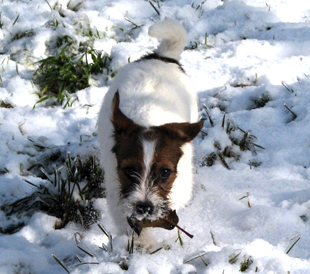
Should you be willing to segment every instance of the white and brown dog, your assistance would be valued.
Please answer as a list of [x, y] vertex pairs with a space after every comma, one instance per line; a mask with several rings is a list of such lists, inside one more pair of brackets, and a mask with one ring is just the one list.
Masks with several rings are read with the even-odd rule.
[[[98, 122], [98, 132], [101, 154], [101, 161], [105, 174], [105, 182], [108, 206], [119, 232], [125, 234], [129, 224], [139, 235], [143, 227], [161, 227], [169, 229], [174, 227], [158, 220], [174, 219], [174, 223], [178, 221], [175, 211], [185, 206], [191, 198], [193, 180], [192, 169], [192, 146], [190, 142], [196, 137], [202, 127], [202, 122], [197, 122], [198, 118], [197, 95], [192, 83], [183, 70], [178, 61], [187, 40], [187, 34], [182, 25], [172, 19], [167, 19], [149, 28], [149, 35], [162, 40], [157, 50], [135, 62], [128, 64], [119, 70], [104, 99]], [[149, 234], [151, 228], [144, 228], [139, 239], [139, 244], [146, 247], [153, 244]]]

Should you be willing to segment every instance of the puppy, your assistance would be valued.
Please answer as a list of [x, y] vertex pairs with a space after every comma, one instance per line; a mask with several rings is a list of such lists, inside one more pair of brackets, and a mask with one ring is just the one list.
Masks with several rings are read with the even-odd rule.
[[162, 40], [158, 49], [136, 61], [126, 65], [120, 69], [106, 94], [99, 114], [98, 125], [98, 135], [101, 153], [101, 161], [105, 174], [105, 182], [108, 206], [119, 233], [125, 233], [130, 226], [139, 234], [143, 230], [138, 240], [139, 245], [149, 247], [154, 243], [150, 234], [152, 225], [169, 229], [175, 227], [159, 221], [176, 217], [175, 211], [185, 206], [191, 198], [193, 180], [192, 169], [192, 147], [191, 142], [197, 135], [203, 126], [202, 122], [198, 122], [198, 112], [196, 91], [178, 61], [185, 45], [187, 40], [187, 34], [182, 25], [172, 19], [167, 19], [149, 28], [149, 35]]

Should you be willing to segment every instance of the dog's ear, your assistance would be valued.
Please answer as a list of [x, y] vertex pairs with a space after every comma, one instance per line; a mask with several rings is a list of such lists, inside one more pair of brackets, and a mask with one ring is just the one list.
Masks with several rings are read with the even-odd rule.
[[178, 138], [182, 140], [184, 142], [189, 142], [193, 140], [198, 134], [201, 130], [203, 126], [203, 121], [200, 121], [196, 123], [171, 123], [165, 124], [159, 127], [160, 128], [165, 131], [173, 138]]
[[137, 127], [137, 125], [122, 112], [119, 107], [120, 102], [120, 98], [119, 93], [117, 90], [112, 100], [111, 113], [111, 121], [114, 127], [115, 133], [115, 134], [119, 134], [121, 133]]

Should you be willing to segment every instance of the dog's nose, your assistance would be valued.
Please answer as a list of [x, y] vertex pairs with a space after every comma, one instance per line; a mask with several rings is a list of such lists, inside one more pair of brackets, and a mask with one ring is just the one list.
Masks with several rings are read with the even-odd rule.
[[153, 213], [154, 209], [154, 207], [152, 203], [150, 202], [138, 202], [136, 205], [136, 212], [139, 214], [147, 214], [151, 215]]

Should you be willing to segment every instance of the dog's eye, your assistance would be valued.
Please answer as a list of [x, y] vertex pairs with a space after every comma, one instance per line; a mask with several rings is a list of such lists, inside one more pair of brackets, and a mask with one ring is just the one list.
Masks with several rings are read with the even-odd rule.
[[136, 170], [132, 167], [128, 167], [124, 169], [124, 173], [126, 174], [128, 178], [132, 179], [135, 178], [136, 174], [137, 174]]
[[162, 170], [161, 168], [160, 174], [161, 180], [165, 181], [166, 180], [169, 178], [172, 172], [171, 170], [167, 168], [163, 168]]

